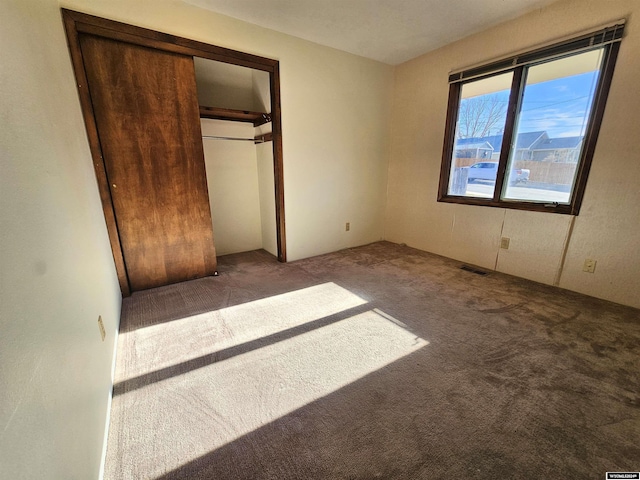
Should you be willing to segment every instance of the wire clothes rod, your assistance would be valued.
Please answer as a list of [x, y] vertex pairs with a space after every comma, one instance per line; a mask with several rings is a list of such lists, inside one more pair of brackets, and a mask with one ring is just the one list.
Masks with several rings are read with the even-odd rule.
[[256, 140], [255, 138], [251, 138], [231, 137], [221, 136], [203, 135], [202, 138], [205, 139], [227, 140], [242, 141], [246, 141], [255, 142]]

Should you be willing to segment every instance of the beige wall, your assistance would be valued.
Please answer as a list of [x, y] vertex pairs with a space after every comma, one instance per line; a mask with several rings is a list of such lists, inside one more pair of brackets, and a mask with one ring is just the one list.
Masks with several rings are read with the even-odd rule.
[[[288, 259], [293, 260], [383, 239], [384, 212], [388, 155], [388, 125], [393, 77], [393, 67], [262, 28], [208, 11], [177, 0], [154, 1], [151, 9], [145, 0], [63, 0], [62, 4], [69, 8], [169, 33], [279, 60], [281, 72], [282, 110], [287, 246]], [[351, 232], [344, 232], [344, 224], [351, 221]]]
[[[112, 380], [112, 361], [121, 300], [57, 2], [53, 0], [2, 0], [0, 6], [0, 245], [0, 479], [94, 479], [98, 477]], [[104, 319], [107, 334], [105, 342], [101, 341], [97, 321], [99, 314]]]
[[206, 136], [214, 136], [236, 138], [254, 138], [254, 126], [250, 123], [245, 123], [206, 119], [201, 119], [208, 188], [216, 250], [217, 256], [254, 250], [262, 248], [262, 229], [256, 148], [254, 142], [206, 138]]
[[277, 242], [277, 234], [275, 200], [274, 173], [273, 150], [271, 142], [261, 143], [256, 145], [257, 162], [259, 189], [259, 196], [261, 227], [262, 248], [273, 255], [277, 257], [278, 253]]
[[199, 105], [262, 112], [270, 112], [270, 106], [269, 85], [270, 77], [268, 72], [257, 70], [198, 57], [194, 57]]
[[[454, 43], [396, 67], [393, 102], [391, 150], [385, 236], [389, 241], [400, 242], [428, 251], [504, 272], [640, 308], [640, 240], [640, 163], [637, 152], [637, 129], [640, 124], [640, 97], [636, 82], [640, 75], [640, 29], [633, 15], [640, 15], [640, 3], [634, 0], [564, 0], [514, 20]], [[581, 212], [571, 230], [571, 217], [559, 215], [440, 203], [436, 202], [448, 95], [447, 77], [450, 71], [481, 63], [569, 35], [584, 31], [623, 17], [629, 18], [625, 38], [622, 44], [605, 115]], [[596, 271], [592, 274], [582, 272], [582, 265], [585, 258], [597, 259]], [[509, 251], [498, 249], [501, 235], [512, 237]], [[564, 248], [567, 256], [562, 268]]]

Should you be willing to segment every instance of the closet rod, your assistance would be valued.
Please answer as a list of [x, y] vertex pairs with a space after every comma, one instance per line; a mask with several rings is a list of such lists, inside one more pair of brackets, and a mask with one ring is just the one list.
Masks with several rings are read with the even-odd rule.
[[253, 138], [247, 138], [231, 137], [219, 136], [203, 135], [202, 138], [213, 139], [226, 140], [245, 141], [249, 141], [253, 142], [256, 140]]

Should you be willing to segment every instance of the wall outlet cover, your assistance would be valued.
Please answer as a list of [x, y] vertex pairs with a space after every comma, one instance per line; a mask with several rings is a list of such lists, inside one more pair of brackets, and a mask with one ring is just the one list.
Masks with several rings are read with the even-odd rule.
[[589, 273], [594, 273], [595, 271], [596, 264], [596, 260], [589, 259], [585, 259], [583, 266], [583, 271]]

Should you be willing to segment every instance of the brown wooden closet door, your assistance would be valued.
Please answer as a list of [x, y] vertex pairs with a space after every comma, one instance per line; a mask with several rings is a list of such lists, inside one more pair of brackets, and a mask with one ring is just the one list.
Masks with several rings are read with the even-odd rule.
[[214, 274], [217, 267], [206, 179], [193, 58], [94, 36], [81, 34], [80, 42], [105, 165], [112, 196], [118, 231], [131, 290], [135, 291]]

